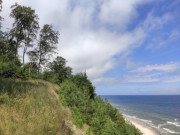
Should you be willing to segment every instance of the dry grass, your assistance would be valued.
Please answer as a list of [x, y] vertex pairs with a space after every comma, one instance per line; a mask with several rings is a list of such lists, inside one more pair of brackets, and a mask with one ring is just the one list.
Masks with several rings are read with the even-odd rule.
[[58, 86], [44, 81], [36, 80], [28, 81], [16, 80], [0, 79], [0, 135], [62, 135], [64, 134], [69, 135], [73, 134], [72, 129], [73, 125], [71, 121], [71, 115], [69, 109], [62, 106], [59, 100], [58, 94], [59, 88]]

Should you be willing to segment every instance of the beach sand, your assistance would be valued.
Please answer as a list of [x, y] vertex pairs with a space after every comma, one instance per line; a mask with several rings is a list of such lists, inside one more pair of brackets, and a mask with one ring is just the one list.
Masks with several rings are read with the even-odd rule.
[[142, 132], [140, 133], [143, 133], [143, 135], [158, 135], [158, 134], [148, 127], [140, 123], [135, 120], [130, 119], [126, 117], [124, 118], [131, 123]]

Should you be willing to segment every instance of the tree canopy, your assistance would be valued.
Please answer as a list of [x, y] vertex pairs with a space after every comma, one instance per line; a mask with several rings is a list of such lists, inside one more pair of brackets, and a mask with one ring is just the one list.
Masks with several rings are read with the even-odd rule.
[[16, 42], [16, 51], [15, 56], [17, 56], [18, 51], [18, 47], [19, 49], [20, 45], [23, 45], [23, 65], [25, 61], [24, 60], [26, 52], [28, 47], [33, 47], [33, 40], [37, 39], [36, 38], [36, 33], [37, 33], [39, 28], [39, 24], [38, 19], [39, 19], [37, 14], [35, 14], [35, 10], [33, 10], [29, 7], [27, 7], [19, 5], [17, 3], [11, 7], [12, 9], [10, 16], [10, 17], [14, 18], [13, 29], [12, 27], [11, 33], [13, 37]]
[[44, 65], [49, 59], [55, 51], [57, 48], [58, 41], [59, 37], [59, 32], [52, 29], [52, 25], [51, 25], [45, 24], [47, 25], [44, 25], [40, 33], [40, 38], [38, 42], [37, 46], [34, 51], [29, 52], [30, 59], [35, 60], [33, 61], [37, 61], [38, 59], [39, 70], [40, 72], [41, 65]]

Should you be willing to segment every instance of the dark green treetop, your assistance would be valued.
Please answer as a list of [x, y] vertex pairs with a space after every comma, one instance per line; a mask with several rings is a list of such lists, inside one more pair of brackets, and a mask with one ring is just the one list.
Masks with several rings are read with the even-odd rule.
[[81, 89], [85, 96], [86, 96], [88, 95], [90, 99], [94, 99], [95, 97], [95, 88], [92, 84], [90, 80], [88, 78], [86, 73], [81, 73], [77, 74], [73, 76], [70, 77], [70, 80], [74, 83], [80, 88], [81, 88]]
[[66, 59], [62, 58], [64, 57], [58, 56], [57, 56], [54, 61], [49, 63], [49, 67], [52, 72], [56, 73], [63, 72], [61, 73], [65, 75], [65, 78], [71, 77], [70, 76], [72, 72], [72, 68], [68, 66], [66, 66], [66, 61], [67, 63]]
[[55, 73], [59, 81], [57, 82], [61, 83], [66, 79], [70, 77], [72, 72], [72, 68], [68, 66], [66, 66], [66, 62], [67, 62], [63, 57], [59, 56], [57, 56], [54, 61], [49, 63], [48, 66], [50, 70], [54, 75]]

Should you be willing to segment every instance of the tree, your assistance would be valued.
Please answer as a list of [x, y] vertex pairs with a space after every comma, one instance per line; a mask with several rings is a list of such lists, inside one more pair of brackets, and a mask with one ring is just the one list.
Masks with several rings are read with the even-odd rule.
[[63, 73], [65, 78], [71, 77], [70, 76], [72, 72], [72, 68], [68, 66], [66, 66], [66, 62], [67, 62], [63, 57], [59, 56], [58, 55], [54, 61], [49, 63], [49, 67], [50, 69], [53, 73], [57, 73], [62, 72], [62, 75]]
[[39, 26], [39, 21], [38, 23], [39, 18], [38, 17], [36, 13], [35, 15], [35, 10], [33, 10], [29, 7], [27, 7], [19, 5], [17, 3], [11, 7], [12, 9], [12, 13], [11, 11], [10, 17], [14, 18], [15, 20], [15, 22], [13, 24], [13, 29], [11, 31], [12, 36], [16, 39], [16, 49], [15, 56], [17, 56], [18, 50], [18, 49], [22, 43], [23, 45], [23, 65], [25, 61], [24, 60], [26, 52], [28, 47], [33, 47], [33, 40], [36, 39], [36, 33], [38, 32]]
[[63, 57], [57, 56], [57, 57], [54, 61], [49, 63], [48, 66], [49, 64], [48, 68], [49, 66], [50, 72], [51, 72], [57, 76], [57, 82], [58, 84], [61, 83], [66, 79], [70, 77], [72, 72], [72, 68], [71, 68], [67, 66], [66, 65], [66, 61]]
[[33, 61], [38, 61], [38, 72], [40, 72], [41, 65], [44, 65], [47, 61], [48, 63], [49, 58], [50, 58], [57, 48], [58, 41], [59, 37], [59, 32], [52, 29], [52, 25], [45, 24], [43, 28], [40, 33], [40, 39], [39, 39], [37, 48], [34, 48], [36, 49], [30, 52], [29, 53], [30, 59], [35, 60]]
[[14, 47], [15, 44], [13, 39], [12, 41], [12, 37], [8, 34], [10, 33], [5, 32], [1, 32], [0, 43], [0, 56], [3, 55], [4, 55], [8, 56], [10, 60], [16, 57], [14, 57], [15, 49], [15, 45]]
[[65, 68], [66, 62], [66, 61], [63, 57], [57, 56], [55, 60], [54, 61], [49, 63], [49, 67], [52, 72], [57, 73], [63, 69]]
[[80, 73], [78, 74], [77, 74], [73, 76], [70, 77], [71, 81], [75, 83], [80, 89], [81, 87], [82, 92], [83, 92], [85, 97], [87, 98], [89, 96], [90, 99], [94, 99], [95, 97], [95, 88], [92, 84], [90, 80], [88, 80], [88, 78], [86, 74], [87, 73]]

